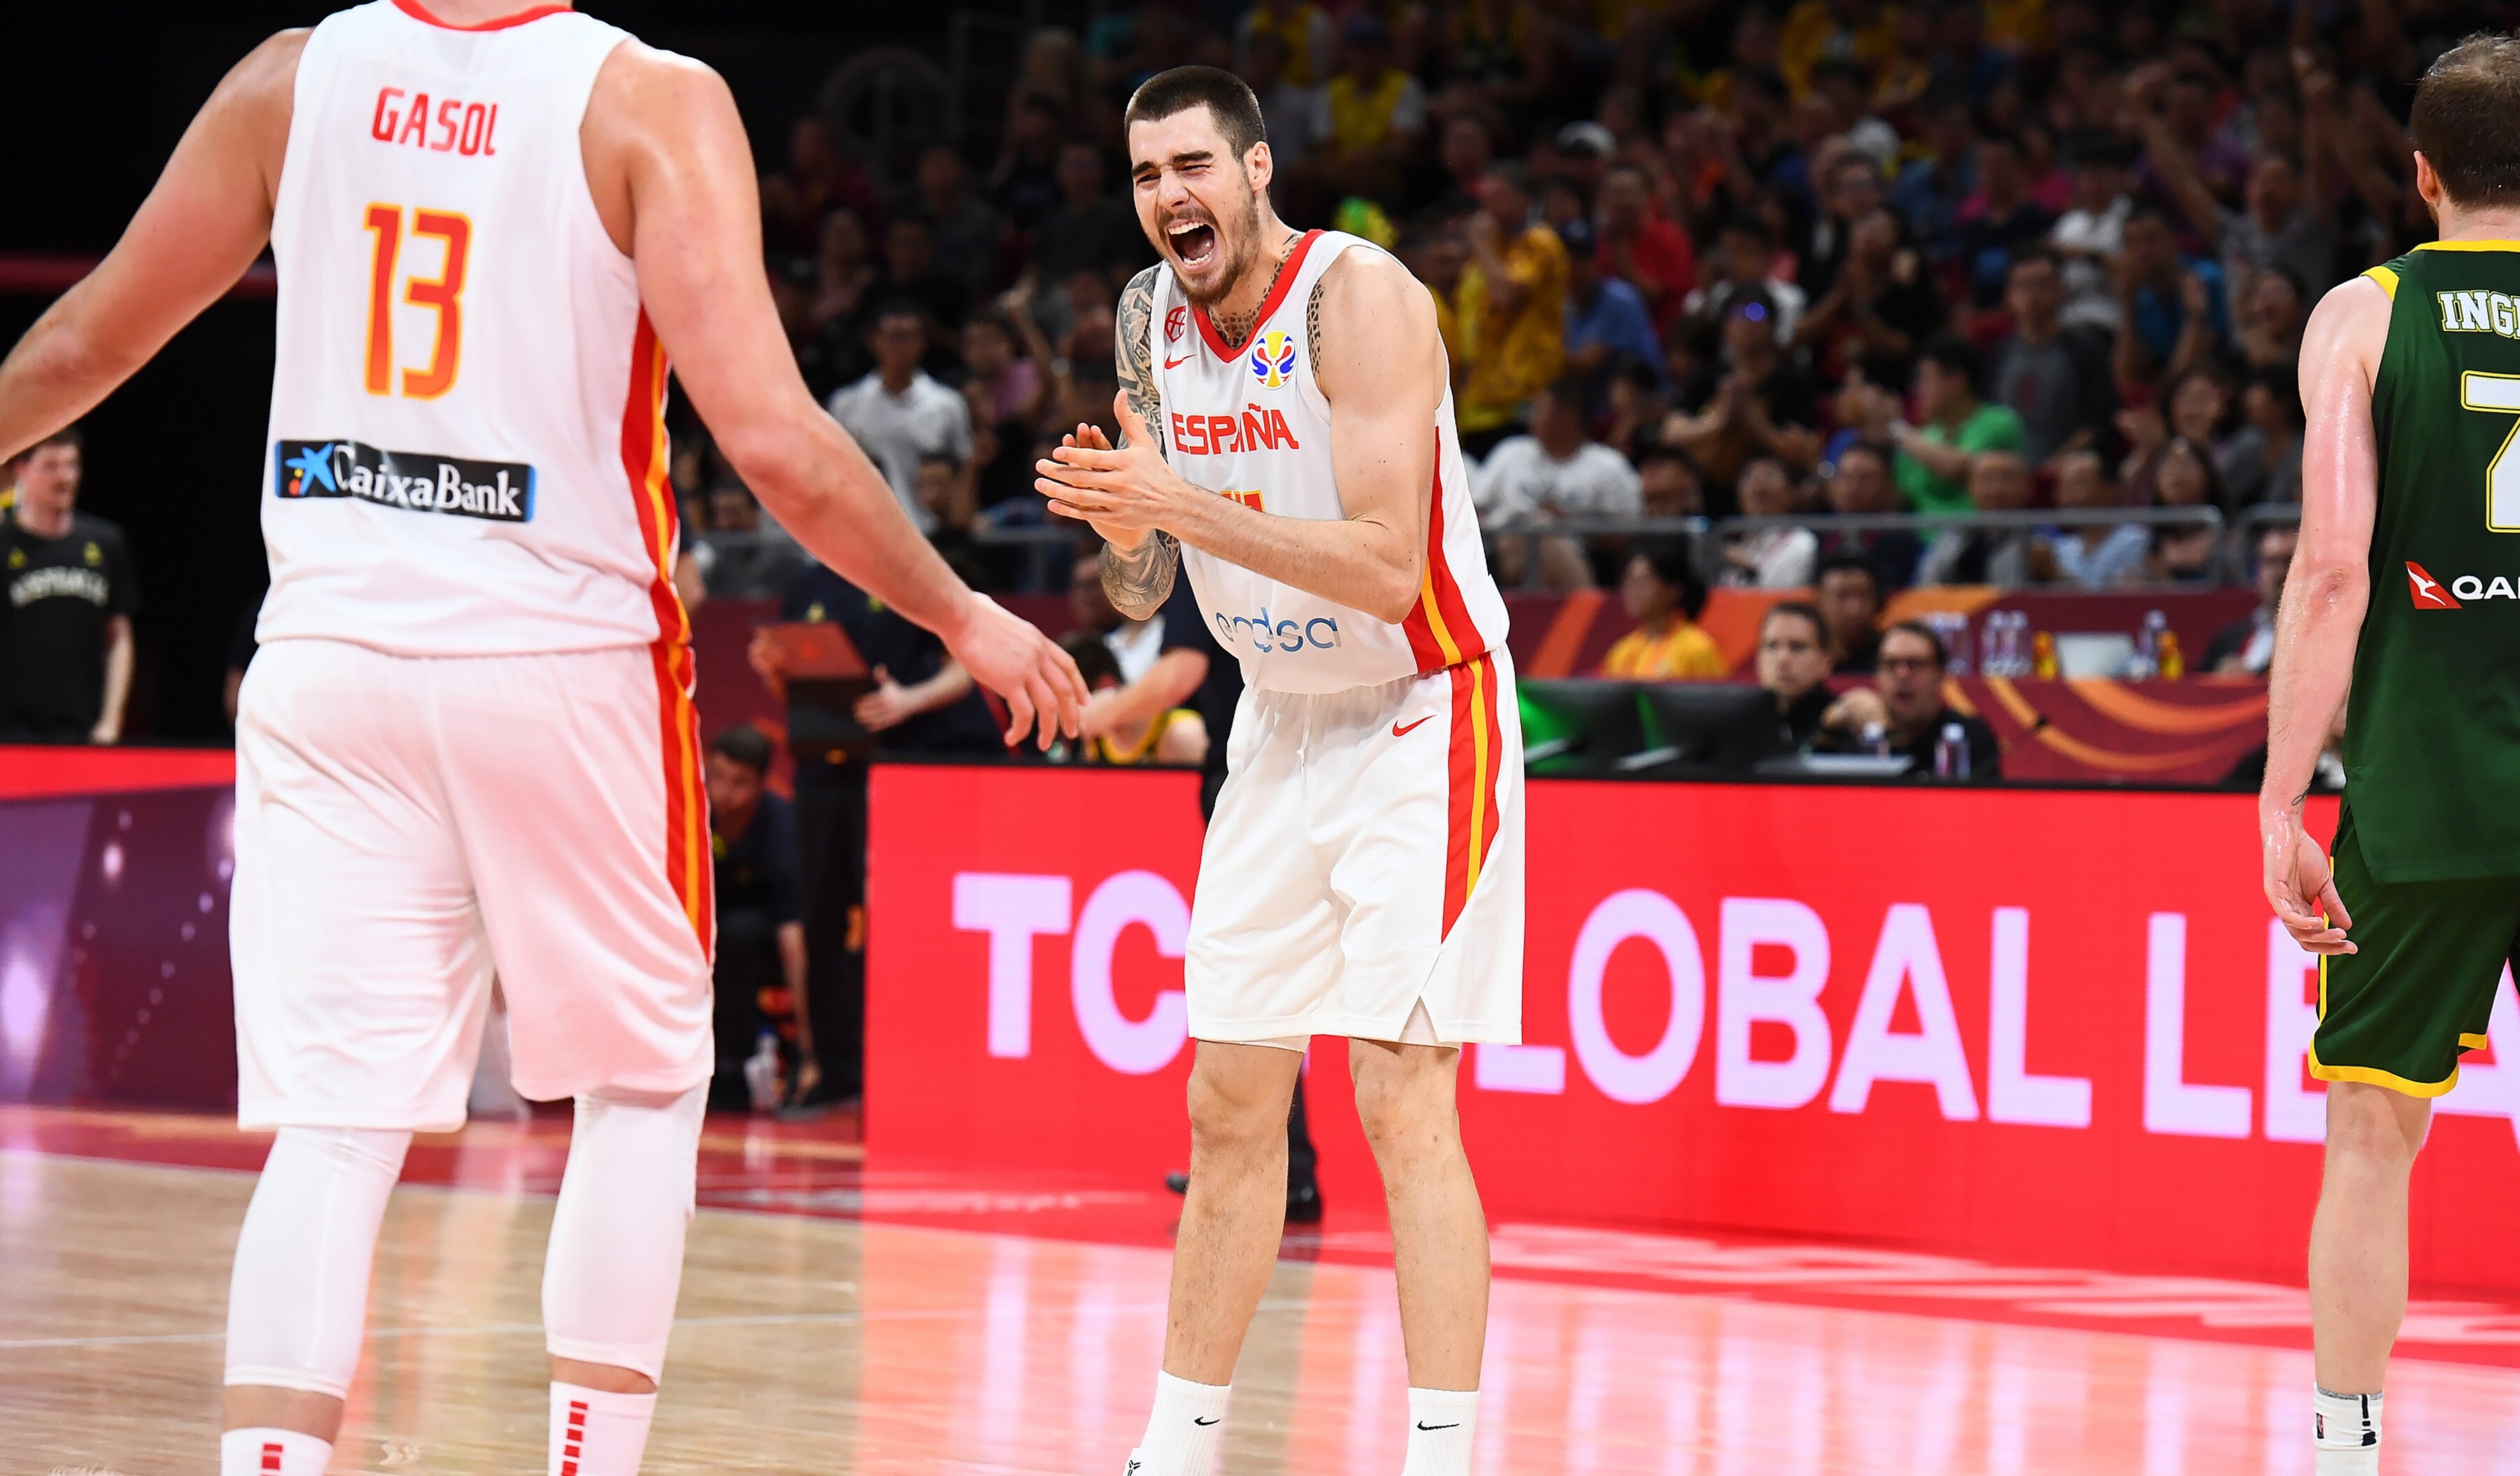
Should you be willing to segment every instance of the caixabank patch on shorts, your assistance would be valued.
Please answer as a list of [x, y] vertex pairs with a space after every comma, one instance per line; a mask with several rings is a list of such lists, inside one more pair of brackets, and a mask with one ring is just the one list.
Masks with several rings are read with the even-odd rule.
[[352, 440], [316, 441], [282, 439], [274, 445], [274, 492], [280, 499], [351, 498], [382, 506], [512, 523], [527, 523], [532, 518], [535, 472], [530, 465], [473, 460], [429, 453], [383, 450]]

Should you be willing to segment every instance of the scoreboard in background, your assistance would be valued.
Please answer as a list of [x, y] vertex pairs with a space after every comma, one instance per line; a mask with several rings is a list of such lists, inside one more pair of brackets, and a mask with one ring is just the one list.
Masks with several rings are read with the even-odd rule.
[[[1461, 1076], [1463, 1124], [1490, 1214], [1821, 1235], [2045, 1263], [2299, 1280], [2318, 1173], [2323, 1100], [2302, 1064], [2316, 1016], [2318, 967], [2275, 926], [2258, 890], [2253, 802], [2244, 795], [1535, 781], [1529, 787], [1529, 902], [1522, 1045], [1471, 1047]], [[1183, 954], [1201, 838], [1192, 774], [885, 764], [873, 773], [867, 1088], [870, 1155], [885, 1168], [959, 1167], [1145, 1182], [1188, 1161]], [[2520, 1014], [2506, 981], [2490, 1035], [2441, 1110], [2414, 1184], [2413, 1271], [2418, 1282], [2520, 1290], [2507, 1233], [2520, 1217]], [[1378, 1194], [1348, 1099], [1340, 1042], [1325, 1037], [1313, 1055], [1314, 1123], [1328, 1195]], [[2333, 829], [2333, 802], [2319, 803], [2315, 833]]]

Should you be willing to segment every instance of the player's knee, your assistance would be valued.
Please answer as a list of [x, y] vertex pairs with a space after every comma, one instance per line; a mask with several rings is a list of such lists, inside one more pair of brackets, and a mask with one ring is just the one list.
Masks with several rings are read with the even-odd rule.
[[1439, 1059], [1439, 1052], [1423, 1048], [1368, 1046], [1362, 1042], [1352, 1050], [1352, 1072], [1359, 1122], [1369, 1145], [1379, 1160], [1416, 1148], [1438, 1147], [1457, 1136], [1452, 1076]]
[[2359, 1083], [2333, 1083], [2328, 1087], [2326, 1142], [2329, 1161], [2366, 1170], [2407, 1172], [2423, 1143], [2429, 1119], [2429, 1103], [2381, 1086]]
[[1246, 1153], [1283, 1142], [1288, 1105], [1286, 1095], [1262, 1089], [1257, 1083], [1226, 1079], [1211, 1071], [1194, 1070], [1190, 1081], [1188, 1105], [1195, 1152]]

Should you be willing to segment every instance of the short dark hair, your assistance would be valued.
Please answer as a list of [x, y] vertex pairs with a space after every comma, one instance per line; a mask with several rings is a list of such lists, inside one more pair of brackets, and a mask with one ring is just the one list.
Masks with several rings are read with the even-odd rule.
[[1709, 600], [1709, 590], [1697, 569], [1693, 545], [1686, 538], [1659, 538], [1639, 544], [1634, 557], [1644, 561], [1658, 580], [1677, 591], [1679, 608], [1692, 623], [1700, 615]]
[[758, 775], [766, 775], [772, 765], [774, 751], [771, 741], [759, 728], [748, 722], [740, 722], [721, 732], [709, 745], [708, 752], [753, 770]]
[[1860, 454], [1868, 455], [1880, 463], [1886, 471], [1892, 467], [1894, 452], [1891, 446], [1875, 440], [1859, 438], [1849, 442], [1839, 450], [1835, 465], [1841, 468], [1849, 455]]
[[2035, 244], [2022, 247], [2013, 252], [2007, 264], [2007, 274], [2013, 269], [2032, 264], [2044, 264], [2062, 276], [2062, 259], [2055, 251], [2044, 245]]
[[867, 321], [869, 332], [879, 328], [884, 322], [897, 318], [906, 318], [914, 321], [923, 330], [925, 326], [925, 315], [919, 302], [907, 297], [895, 296], [880, 300]]
[[66, 446], [74, 450], [83, 448], [84, 438], [79, 426], [74, 423], [63, 427], [29, 443], [18, 456], [22, 458], [43, 448], [54, 446]]
[[1703, 475], [1695, 458], [1684, 447], [1677, 443], [1657, 440], [1640, 444], [1635, 454], [1635, 465], [1640, 474], [1647, 464], [1657, 461], [1669, 461], [1681, 465], [1693, 480], [1703, 482]]
[[1767, 625], [1780, 617], [1799, 619], [1807, 623], [1813, 630], [1816, 643], [1825, 646], [1828, 640], [1827, 630], [1824, 619], [1816, 605], [1806, 600], [1784, 600], [1770, 607], [1761, 620], [1760, 626], [1762, 639]]
[[2470, 35], [2424, 69], [2424, 79], [2414, 84], [2414, 112], [2408, 118], [2416, 152], [2432, 162], [2432, 171], [2442, 177], [2442, 191], [2460, 204], [2513, 204], [2520, 197], [2520, 42], [2507, 35]]
[[1929, 644], [1937, 669], [1948, 668], [1949, 654], [1942, 636], [1929, 625], [1919, 621], [1908, 620], [1894, 623], [1883, 631], [1884, 641], [1890, 634], [1902, 632], [1916, 636]]
[[1072, 659], [1089, 690], [1101, 679], [1107, 677], [1116, 682], [1121, 680], [1121, 672], [1115, 656], [1100, 635], [1092, 631], [1080, 629], [1071, 631], [1059, 639], [1058, 644]]
[[1262, 111], [1249, 85], [1230, 71], [1207, 66], [1184, 66], [1158, 72], [1140, 85], [1130, 98], [1124, 116], [1124, 129], [1141, 121], [1154, 122], [1196, 107], [1207, 107], [1218, 129], [1239, 161], [1267, 138]]
[[1882, 591], [1882, 581], [1879, 569], [1868, 554], [1849, 549], [1831, 555], [1821, 563], [1814, 577], [1815, 586], [1824, 580], [1829, 574], [1851, 572], [1863, 574], [1871, 583], [1877, 601]]
[[1482, 172], [1482, 179], [1496, 179], [1527, 197], [1535, 193], [1535, 187], [1530, 171], [1519, 161], [1511, 160], [1499, 160], [1490, 162]]
[[1944, 369], [1964, 379], [1974, 388], [1979, 380], [1981, 360], [1977, 350], [1966, 339], [1955, 334], [1942, 334], [1928, 341], [1919, 351], [1919, 360], [1931, 362]]

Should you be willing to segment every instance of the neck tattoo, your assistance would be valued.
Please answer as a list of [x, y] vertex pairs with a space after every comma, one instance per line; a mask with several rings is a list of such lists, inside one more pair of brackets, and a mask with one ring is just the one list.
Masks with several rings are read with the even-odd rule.
[[1260, 305], [1268, 300], [1291, 256], [1289, 249], [1301, 233], [1289, 230], [1280, 244], [1277, 264], [1258, 301], [1248, 311], [1213, 317], [1212, 321], [1229, 347], [1238, 349], [1256, 326]]

